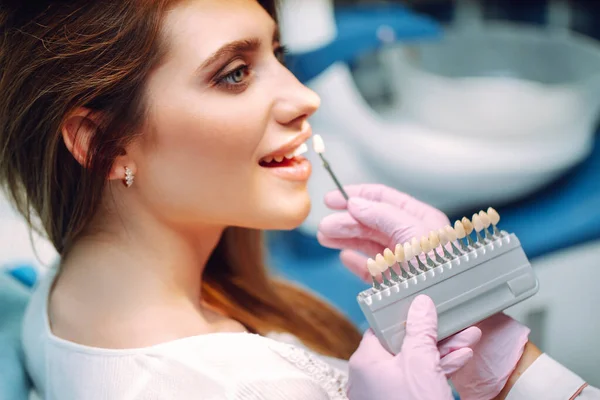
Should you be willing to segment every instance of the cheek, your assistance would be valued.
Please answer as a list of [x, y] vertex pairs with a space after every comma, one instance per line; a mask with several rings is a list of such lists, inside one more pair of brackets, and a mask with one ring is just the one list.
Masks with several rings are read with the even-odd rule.
[[234, 202], [239, 201], [240, 193], [250, 194], [255, 186], [260, 186], [257, 160], [257, 149], [266, 131], [268, 122], [266, 107], [261, 112], [259, 101], [221, 101], [206, 97], [201, 101], [193, 97], [174, 99], [165, 96], [160, 106], [154, 108], [151, 120], [153, 131], [149, 133], [142, 152], [143, 166], [139, 166], [140, 180], [144, 174], [149, 192], [143, 195], [156, 207], [175, 216], [180, 213], [182, 218], [189, 218], [196, 214], [199, 218], [208, 213], [216, 218], [223, 219], [225, 214], [230, 213]]

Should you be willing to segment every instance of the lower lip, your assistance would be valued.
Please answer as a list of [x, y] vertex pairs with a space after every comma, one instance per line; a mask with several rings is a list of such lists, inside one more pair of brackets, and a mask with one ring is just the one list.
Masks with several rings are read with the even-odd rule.
[[276, 175], [280, 178], [291, 181], [299, 181], [297, 182], [307, 181], [311, 175], [312, 169], [310, 162], [304, 157], [299, 156], [296, 157], [287, 165], [279, 167], [261, 167], [264, 169]]

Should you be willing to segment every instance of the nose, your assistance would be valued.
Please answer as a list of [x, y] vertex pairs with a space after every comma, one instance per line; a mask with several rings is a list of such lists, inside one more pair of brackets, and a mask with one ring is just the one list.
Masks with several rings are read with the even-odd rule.
[[297, 79], [289, 70], [286, 69], [281, 75], [282, 78], [275, 89], [277, 95], [273, 109], [275, 119], [278, 123], [288, 126], [298, 124], [300, 127], [304, 121], [316, 112], [320, 105], [321, 99], [316, 93], [300, 82]]

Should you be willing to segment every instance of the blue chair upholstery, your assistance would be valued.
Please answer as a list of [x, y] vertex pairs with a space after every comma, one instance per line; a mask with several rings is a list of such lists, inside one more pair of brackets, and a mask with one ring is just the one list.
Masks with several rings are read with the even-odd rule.
[[21, 326], [22, 321], [29, 297], [29, 289], [9, 274], [0, 270], [0, 399], [25, 400], [29, 399], [30, 382], [23, 365], [23, 354], [20, 340]]
[[399, 5], [386, 5], [377, 4], [342, 7], [335, 10], [335, 16], [337, 31], [337, 36], [331, 43], [310, 52], [289, 54], [286, 58], [286, 63], [288, 67], [300, 81], [307, 82], [314, 78], [335, 63], [340, 62], [349, 63], [359, 55], [379, 48], [387, 42], [379, 36], [379, 31], [382, 26], [392, 30], [396, 39], [403, 42], [417, 39], [421, 40], [436, 38], [441, 35], [441, 30], [438, 24], [430, 18], [418, 15]]

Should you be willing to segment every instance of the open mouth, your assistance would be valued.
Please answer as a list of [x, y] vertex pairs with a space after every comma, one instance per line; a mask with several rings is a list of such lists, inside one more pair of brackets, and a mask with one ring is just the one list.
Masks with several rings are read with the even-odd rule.
[[279, 155], [269, 156], [263, 157], [259, 162], [259, 166], [267, 168], [276, 168], [292, 166], [305, 159], [301, 155], [308, 151], [308, 146], [303, 142], [298, 148], [291, 152], [284, 155], [283, 154]]

